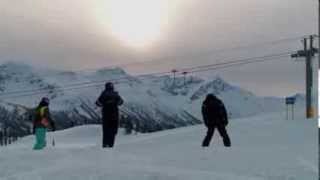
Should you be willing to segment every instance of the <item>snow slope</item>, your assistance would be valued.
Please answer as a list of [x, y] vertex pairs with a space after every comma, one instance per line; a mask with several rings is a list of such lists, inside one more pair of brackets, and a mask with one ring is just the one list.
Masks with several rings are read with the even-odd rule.
[[317, 128], [315, 120], [306, 120], [300, 117], [292, 121], [285, 120], [282, 114], [271, 114], [242, 119], [233, 119], [228, 128], [232, 142], [232, 148], [224, 148], [221, 139], [215, 136], [210, 148], [200, 148], [201, 141], [205, 133], [205, 128], [200, 125], [148, 134], [129, 135], [131, 136], [118, 135], [115, 149], [100, 149], [100, 126], [83, 126], [48, 134], [48, 143], [54, 136], [56, 147], [49, 147], [42, 151], [32, 151], [33, 136], [29, 136], [6, 148], [0, 148], [0, 180], [42, 179], [49, 180], [65, 180], [69, 179], [78, 180], [100, 180], [104, 179], [121, 180], [210, 180], [297, 180], [305, 179], [309, 180], [318, 179], [317, 156]]

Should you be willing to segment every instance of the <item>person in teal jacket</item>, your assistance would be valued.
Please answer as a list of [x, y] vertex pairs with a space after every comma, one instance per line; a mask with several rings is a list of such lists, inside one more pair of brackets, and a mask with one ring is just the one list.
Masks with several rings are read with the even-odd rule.
[[55, 132], [55, 124], [51, 117], [49, 107], [49, 99], [45, 97], [41, 99], [41, 101], [38, 106], [35, 110], [35, 114], [33, 124], [33, 134], [35, 134], [36, 140], [36, 142], [33, 148], [35, 150], [39, 150], [43, 149], [46, 145], [46, 133], [48, 128], [51, 127], [53, 132], [54, 130]]

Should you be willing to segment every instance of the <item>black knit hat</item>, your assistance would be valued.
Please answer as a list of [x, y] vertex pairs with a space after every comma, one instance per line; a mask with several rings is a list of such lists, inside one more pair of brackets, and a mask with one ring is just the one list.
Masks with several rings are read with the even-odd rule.
[[207, 95], [206, 99], [207, 101], [211, 101], [217, 98], [213, 93], [211, 93]]
[[49, 106], [50, 101], [48, 97], [43, 97], [40, 102], [39, 106]]
[[105, 85], [105, 89], [108, 90], [114, 90], [114, 86], [112, 82], [107, 82]]

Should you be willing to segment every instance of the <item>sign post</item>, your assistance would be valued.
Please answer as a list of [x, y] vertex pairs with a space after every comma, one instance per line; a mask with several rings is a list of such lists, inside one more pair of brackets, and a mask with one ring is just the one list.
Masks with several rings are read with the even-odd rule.
[[291, 115], [292, 113], [291, 117], [293, 121], [294, 119], [294, 106], [296, 99], [296, 97], [286, 97], [285, 101], [286, 105], [286, 119], [289, 120], [289, 106], [291, 106]]

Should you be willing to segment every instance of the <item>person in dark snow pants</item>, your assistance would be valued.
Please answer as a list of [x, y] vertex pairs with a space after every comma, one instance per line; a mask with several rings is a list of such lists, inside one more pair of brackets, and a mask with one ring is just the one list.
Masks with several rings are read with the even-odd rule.
[[221, 100], [212, 94], [208, 94], [205, 100], [202, 105], [202, 113], [204, 121], [205, 126], [208, 128], [207, 133], [203, 141], [202, 146], [204, 147], [208, 147], [213, 136], [215, 129], [217, 129], [223, 139], [224, 146], [229, 147], [231, 146], [231, 142], [227, 132], [226, 129], [227, 124], [228, 126], [228, 119], [227, 112], [224, 105]]
[[55, 131], [55, 124], [51, 117], [49, 109], [49, 99], [45, 97], [44, 96], [38, 106], [35, 110], [34, 118], [33, 123], [33, 134], [35, 134], [36, 140], [36, 142], [33, 148], [35, 150], [39, 150], [43, 149], [46, 145], [46, 134], [47, 130], [51, 125], [52, 131]]
[[109, 82], [105, 84], [105, 90], [103, 91], [99, 97], [96, 102], [97, 107], [102, 107], [102, 118], [103, 140], [102, 144], [103, 148], [107, 148], [106, 147], [112, 148], [114, 146], [115, 138], [116, 135], [118, 131], [119, 123], [119, 110], [118, 106], [122, 105], [123, 101], [118, 92], [114, 90], [114, 88], [113, 83]]

